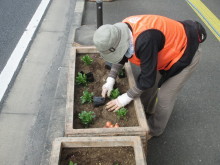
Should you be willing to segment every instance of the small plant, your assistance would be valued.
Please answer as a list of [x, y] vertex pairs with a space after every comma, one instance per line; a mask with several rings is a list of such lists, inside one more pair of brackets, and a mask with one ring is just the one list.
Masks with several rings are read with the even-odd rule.
[[110, 97], [112, 99], [116, 99], [120, 94], [120, 93], [117, 87], [115, 90], [114, 88], [111, 92]]
[[125, 119], [128, 111], [127, 109], [123, 107], [124, 108], [121, 108], [117, 111], [116, 112], [118, 119]]
[[90, 91], [87, 90], [83, 91], [83, 94], [80, 98], [82, 104], [87, 103], [91, 103], [93, 100], [93, 95], [95, 94], [88, 92]]
[[94, 112], [92, 111], [86, 112], [88, 111], [82, 111], [82, 112], [78, 114], [78, 116], [82, 124], [86, 127], [90, 126], [88, 125], [90, 124], [94, 121], [93, 120], [96, 116]]
[[121, 78], [127, 77], [126, 76], [125, 69], [124, 68], [120, 70], [118, 75], [120, 79]]
[[77, 163], [74, 163], [71, 161], [70, 160], [69, 165], [77, 165]]
[[79, 86], [80, 85], [86, 86], [88, 83], [86, 74], [78, 72], [78, 73], [76, 77], [76, 82]]
[[116, 162], [114, 162], [113, 165], [122, 165], [120, 163]]
[[81, 59], [84, 63], [84, 64], [88, 65], [92, 65], [90, 64], [94, 61], [93, 60], [89, 55], [86, 55], [82, 57]]

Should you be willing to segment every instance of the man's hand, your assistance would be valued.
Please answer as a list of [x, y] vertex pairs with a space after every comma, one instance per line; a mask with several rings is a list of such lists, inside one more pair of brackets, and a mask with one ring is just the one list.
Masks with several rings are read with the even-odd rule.
[[125, 94], [119, 96], [118, 98], [111, 101], [107, 103], [106, 108], [106, 110], [115, 112], [126, 105], [130, 103], [133, 99], [128, 96], [127, 93], [123, 93]]
[[105, 84], [102, 86], [102, 94], [101, 92], [102, 97], [106, 97], [106, 93], [108, 97], [110, 96], [111, 92], [113, 89], [113, 87], [115, 83], [115, 79], [111, 77], [108, 77]]

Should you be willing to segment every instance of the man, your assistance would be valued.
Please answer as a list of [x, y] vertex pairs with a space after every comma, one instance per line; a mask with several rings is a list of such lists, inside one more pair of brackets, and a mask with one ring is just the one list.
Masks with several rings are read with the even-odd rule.
[[[146, 114], [148, 115], [148, 122], [150, 129], [149, 135], [154, 136], [158, 136], [162, 134], [167, 124], [174, 106], [177, 95], [184, 84], [189, 78], [198, 63], [200, 56], [199, 44], [206, 39], [206, 34], [205, 30], [199, 22], [189, 20], [180, 22], [158, 15], [139, 15], [126, 18], [121, 23], [117, 23], [113, 25], [104, 25], [97, 29], [93, 38], [94, 43], [104, 60], [113, 64], [110, 72], [105, 84], [102, 86], [102, 96], [106, 98], [106, 94], [109, 96], [115, 82], [118, 73], [122, 68], [125, 62], [129, 61], [139, 67], [139, 71], [135, 86], [131, 88], [125, 93], [120, 96], [116, 99], [107, 103], [106, 109], [114, 112], [130, 103], [134, 98], [146, 95], [146, 93], [150, 93], [151, 97], [144, 101], [148, 97], [142, 97], [142, 102], [144, 105]], [[158, 83], [157, 81], [157, 77], [161, 77]]]

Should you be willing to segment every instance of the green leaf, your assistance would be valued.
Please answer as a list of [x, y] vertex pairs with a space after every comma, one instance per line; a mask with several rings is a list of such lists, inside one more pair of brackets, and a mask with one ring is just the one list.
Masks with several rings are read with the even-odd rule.
[[79, 86], [80, 85], [86, 86], [88, 83], [86, 74], [83, 74], [79, 72], [78, 73], [76, 77], [76, 82]]
[[115, 90], [114, 88], [111, 92], [110, 97], [112, 99], [116, 99], [120, 94], [119, 89], [117, 87]]
[[71, 161], [70, 160], [69, 165], [73, 165], [75, 164]]
[[81, 60], [85, 63], [83, 64], [90, 65], [91, 65], [93, 61], [93, 59], [88, 55], [86, 55], [81, 58]]
[[95, 113], [92, 111], [86, 112], [88, 111], [82, 111], [82, 112], [78, 114], [78, 116], [81, 122], [84, 126], [88, 127], [88, 125], [92, 123], [94, 118], [96, 117]]
[[118, 119], [124, 119], [126, 117], [128, 110], [127, 109], [123, 107], [124, 108], [121, 108], [117, 111], [116, 112]]
[[120, 76], [118, 77], [125, 77], [125, 69], [124, 68], [120, 70], [118, 75]]
[[89, 92], [87, 91], [89, 90], [85, 90], [84, 92], [83, 90], [83, 94], [80, 98], [82, 104], [86, 103], [90, 103], [94, 100], [93, 99], [94, 94]]

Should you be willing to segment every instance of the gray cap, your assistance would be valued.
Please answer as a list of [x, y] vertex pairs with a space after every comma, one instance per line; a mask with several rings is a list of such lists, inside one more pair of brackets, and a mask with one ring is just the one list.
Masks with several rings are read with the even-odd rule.
[[104, 59], [106, 61], [112, 63], [117, 63], [121, 61], [129, 46], [129, 38], [130, 34], [128, 26], [124, 23], [117, 23], [113, 25], [107, 24], [100, 27], [96, 30], [93, 37], [93, 41], [97, 49], [100, 53], [100, 54]]

